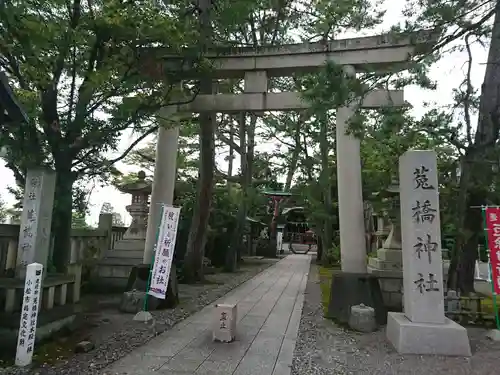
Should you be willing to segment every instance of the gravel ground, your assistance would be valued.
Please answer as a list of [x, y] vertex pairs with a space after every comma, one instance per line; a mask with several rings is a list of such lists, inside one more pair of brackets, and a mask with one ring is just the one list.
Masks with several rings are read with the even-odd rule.
[[85, 317], [91, 329], [84, 337], [95, 344], [95, 349], [87, 353], [76, 354], [54, 365], [48, 365], [31, 369], [22, 369], [13, 367], [0, 369], [0, 375], [22, 375], [27, 374], [50, 375], [89, 375], [100, 374], [100, 370], [124, 356], [136, 348], [144, 344], [157, 335], [167, 330], [184, 319], [226, 294], [231, 290], [248, 280], [277, 262], [275, 259], [269, 259], [255, 260], [247, 260], [237, 273], [223, 273], [207, 276], [207, 280], [211, 282], [210, 284], [196, 285], [179, 285], [180, 305], [174, 309], [152, 312], [155, 321], [152, 325], [132, 321], [132, 315], [119, 313], [113, 305], [119, 300], [119, 296], [105, 298], [101, 297], [94, 303], [101, 303], [103, 307]]
[[492, 342], [485, 338], [486, 330], [474, 328], [469, 330], [469, 336], [473, 353], [472, 358], [407, 355], [398, 355], [385, 338], [385, 330], [381, 330], [372, 334], [359, 334], [342, 328], [323, 318], [323, 314], [317, 266], [312, 263], [307, 286], [304, 305], [294, 357], [292, 371], [292, 375], [333, 374], [349, 374], [362, 375], [366, 374], [389, 375], [457, 375], [474, 374], [487, 375], [500, 374], [500, 343]]

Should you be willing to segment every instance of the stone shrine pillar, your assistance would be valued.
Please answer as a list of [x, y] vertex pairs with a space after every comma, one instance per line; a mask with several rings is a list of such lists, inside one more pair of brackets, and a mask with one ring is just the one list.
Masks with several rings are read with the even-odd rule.
[[23, 278], [25, 276], [26, 266], [32, 263], [39, 263], [46, 269], [50, 245], [52, 215], [55, 187], [55, 180], [56, 176], [54, 171], [47, 169], [31, 169], [27, 171], [19, 236], [17, 258], [17, 275]]
[[[350, 118], [353, 116], [356, 105], [363, 104], [354, 99], [348, 106], [337, 110], [336, 131], [338, 196], [339, 212], [341, 267], [342, 272], [334, 273], [331, 283], [330, 296], [327, 317], [335, 319], [343, 323], [348, 322], [352, 306], [362, 304], [374, 308], [377, 324], [386, 324], [387, 313], [377, 277], [367, 274], [367, 256], [365, 239], [364, 206], [362, 192], [360, 146], [360, 142], [354, 135], [346, 134]], [[345, 74], [352, 76], [356, 75], [353, 66], [344, 66]]]
[[[153, 252], [156, 240], [156, 233], [160, 220], [161, 209], [160, 204], [172, 204], [173, 202], [176, 178], [179, 128], [169, 128], [159, 127], [155, 159], [155, 166], [148, 220], [146, 239], [143, 260], [143, 264], [150, 264], [152, 260]], [[166, 117], [169, 115], [169, 108], [164, 108], [160, 111], [160, 115]]]
[[[364, 211], [362, 192], [360, 142], [354, 135], [346, 134], [350, 118], [353, 116], [355, 103], [350, 103], [349, 107], [342, 107], [337, 110], [336, 129], [337, 167], [339, 223], [341, 259], [341, 266], [342, 272], [353, 273], [366, 273], [367, 267], [365, 238]], [[354, 67], [346, 66], [345, 70], [348, 75], [355, 75]]]
[[388, 313], [387, 338], [401, 354], [420, 354], [470, 356], [471, 352], [467, 332], [465, 328], [445, 317], [444, 312], [443, 268], [442, 264], [440, 218], [436, 153], [434, 151], [409, 150], [399, 158], [399, 171], [400, 185], [404, 299], [404, 313]]

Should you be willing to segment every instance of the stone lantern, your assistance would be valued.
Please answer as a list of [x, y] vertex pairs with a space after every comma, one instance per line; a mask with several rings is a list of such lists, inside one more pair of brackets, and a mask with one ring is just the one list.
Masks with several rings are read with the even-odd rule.
[[121, 239], [115, 241], [113, 247], [105, 252], [103, 257], [97, 265], [96, 270], [97, 277], [106, 288], [117, 288], [121, 289], [125, 288], [128, 284], [129, 277], [132, 269], [139, 264], [142, 264], [145, 244], [147, 225], [147, 221], [149, 210], [149, 198], [152, 188], [152, 184], [145, 180], [146, 176], [144, 172], [140, 171], [135, 182], [124, 184], [118, 187], [121, 192], [131, 194], [131, 204], [125, 207], [132, 217], [132, 221]]
[[[382, 196], [390, 205], [387, 211], [387, 215], [389, 219], [390, 223], [390, 230], [389, 234], [382, 247], [383, 249], [394, 250], [402, 251], [401, 240], [401, 225], [400, 218], [399, 181], [395, 179], [391, 183], [391, 184], [382, 194]], [[401, 254], [397, 254], [401, 262]]]
[[145, 171], [140, 171], [138, 174], [138, 180], [134, 182], [122, 185], [118, 188], [121, 192], [131, 194], [131, 204], [125, 207], [126, 209], [132, 217], [132, 222], [123, 236], [123, 240], [145, 240], [146, 236], [148, 214], [149, 212], [149, 198], [151, 194], [152, 187], [151, 183], [145, 180], [146, 176]]
[[389, 308], [397, 310], [401, 309], [402, 305], [402, 255], [401, 234], [399, 188], [399, 181], [394, 178], [389, 187], [377, 195], [390, 205], [385, 212], [390, 222], [390, 230], [388, 235], [381, 248], [377, 250], [377, 256], [369, 258], [368, 265], [368, 272], [378, 277], [385, 304]]

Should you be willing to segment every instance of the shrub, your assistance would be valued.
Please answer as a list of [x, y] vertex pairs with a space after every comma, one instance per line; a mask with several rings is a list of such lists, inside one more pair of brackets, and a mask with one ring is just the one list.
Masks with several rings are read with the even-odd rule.
[[336, 245], [332, 245], [334, 246], [329, 248], [322, 254], [322, 260], [323, 266], [327, 267], [331, 267], [340, 265], [340, 247]]

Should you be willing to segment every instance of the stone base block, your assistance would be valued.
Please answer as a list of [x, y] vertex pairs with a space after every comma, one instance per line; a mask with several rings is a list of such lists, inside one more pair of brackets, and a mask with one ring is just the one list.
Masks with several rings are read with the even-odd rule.
[[381, 248], [377, 250], [377, 258], [381, 260], [382, 261], [399, 263], [401, 266], [402, 262], [402, 250], [400, 249], [389, 249]]
[[387, 270], [401, 270], [402, 266], [401, 262], [388, 261], [384, 261], [378, 258], [369, 258], [369, 264], [371, 267], [386, 271]]
[[402, 279], [386, 279], [380, 278], [379, 281], [381, 289], [383, 292], [387, 292], [391, 293], [396, 292], [401, 293], [401, 292], [403, 288]]
[[388, 316], [386, 332], [387, 338], [400, 354], [438, 355], [447, 356], [471, 356], [471, 351], [467, 331], [468, 330], [446, 317], [444, 324], [419, 323], [413, 323], [402, 313], [396, 313], [390, 312]]
[[402, 312], [403, 310], [403, 296], [401, 292], [385, 292], [383, 289], [382, 292], [384, 303], [387, 309], [390, 311]]
[[327, 314], [327, 318], [331, 318], [346, 324], [348, 323], [352, 306], [362, 304], [371, 307], [375, 310], [375, 316], [376, 320], [379, 325], [385, 325], [387, 317], [387, 311], [385, 307], [379, 283], [378, 278], [369, 274], [364, 274], [335, 272], [332, 278], [329, 305]]

